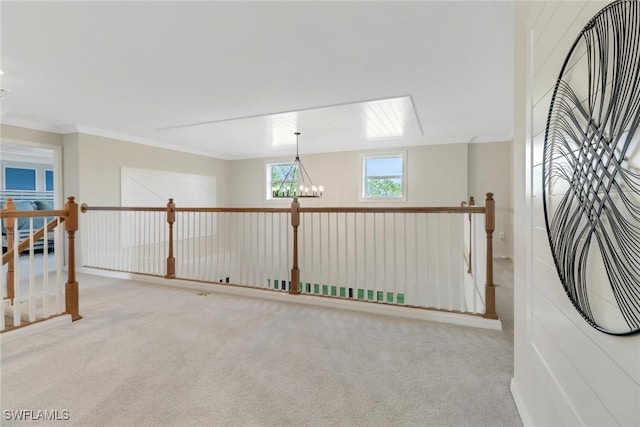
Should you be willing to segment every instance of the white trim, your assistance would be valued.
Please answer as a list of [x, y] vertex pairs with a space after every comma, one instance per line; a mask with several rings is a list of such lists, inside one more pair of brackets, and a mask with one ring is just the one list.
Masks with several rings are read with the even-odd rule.
[[71, 196], [78, 197], [78, 194], [72, 194], [64, 195], [64, 176], [62, 164], [63, 164], [63, 151], [62, 147], [56, 146], [51, 148], [53, 152], [54, 190], [53, 189], [54, 196], [54, 209], [58, 209], [65, 205], [66, 201], [66, 197]]
[[109, 271], [83, 267], [78, 269], [78, 272], [101, 276], [132, 280], [182, 288], [272, 300], [346, 310], [410, 319], [438, 322], [501, 331], [503, 326], [500, 320], [487, 319], [479, 316], [416, 308], [385, 304], [309, 295], [291, 295], [287, 293], [239, 286], [231, 286], [177, 279], [166, 279], [159, 277], [129, 273]]
[[[3, 179], [3, 190], [27, 191], [38, 191], [38, 169], [30, 167], [15, 166], [7, 165], [2, 167]], [[8, 168], [15, 169], [30, 170], [34, 172], [34, 180], [33, 185], [34, 183], [35, 188], [31, 189], [21, 189], [7, 188], [7, 175], [6, 173]]]
[[516, 379], [512, 377], [510, 384], [510, 390], [520, 417], [524, 427], [530, 426], [534, 426], [533, 420], [518, 389]]
[[[44, 191], [54, 191], [55, 189], [55, 172], [54, 168], [50, 169], [45, 168], [43, 171], [44, 171], [43, 176], [43, 185]], [[51, 172], [52, 173], [53, 183], [52, 181], [53, 190], [47, 190], [47, 172]]]
[[272, 184], [270, 174], [271, 171], [270, 166], [275, 165], [290, 164], [294, 162], [289, 158], [283, 158], [281, 159], [272, 159], [263, 161], [263, 188], [265, 192], [264, 195], [264, 200], [268, 202], [279, 202], [288, 200], [289, 199], [276, 198], [278, 199], [272, 197]]
[[[406, 202], [408, 199], [407, 194], [408, 190], [407, 167], [407, 150], [395, 150], [393, 151], [384, 151], [360, 154], [360, 183], [358, 191], [358, 200], [361, 202], [380, 202], [384, 203], [393, 202]], [[402, 197], [369, 197], [365, 196], [365, 178], [366, 160], [373, 158], [386, 158], [389, 157], [401, 157], [402, 161]]]

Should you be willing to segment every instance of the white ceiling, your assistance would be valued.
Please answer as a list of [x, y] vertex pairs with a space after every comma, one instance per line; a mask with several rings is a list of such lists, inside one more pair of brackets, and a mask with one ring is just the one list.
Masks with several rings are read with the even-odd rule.
[[[511, 1], [317, 2], [214, 2], [210, 1], [60, 2], [1, 1], [1, 88], [8, 90], [1, 102], [3, 123], [65, 133], [81, 131], [226, 159], [235, 159], [288, 154], [295, 151], [295, 131], [300, 131], [300, 154], [306, 153], [446, 143], [502, 141], [513, 139], [513, 28]], [[387, 127], [376, 112], [405, 115], [396, 131], [370, 132]]]

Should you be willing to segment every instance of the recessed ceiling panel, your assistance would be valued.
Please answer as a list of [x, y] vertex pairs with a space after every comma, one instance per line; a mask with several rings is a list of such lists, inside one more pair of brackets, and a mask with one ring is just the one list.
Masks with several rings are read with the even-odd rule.
[[374, 141], [379, 140], [417, 137], [423, 134], [411, 98], [407, 96], [321, 107], [294, 111], [194, 124], [170, 128], [164, 131], [187, 138], [195, 144], [199, 143], [217, 147], [225, 151], [239, 153], [248, 153], [274, 150], [279, 148], [295, 146], [296, 141], [294, 132], [301, 132], [307, 152], [315, 152], [342, 142], [372, 141], [372, 148], [376, 147]]

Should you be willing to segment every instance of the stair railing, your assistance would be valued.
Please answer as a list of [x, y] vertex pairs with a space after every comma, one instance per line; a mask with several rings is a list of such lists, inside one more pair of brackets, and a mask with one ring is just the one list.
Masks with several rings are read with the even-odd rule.
[[[2, 256], [2, 266], [7, 265], [6, 275], [0, 273], [0, 286], [3, 296], [0, 306], [0, 330], [4, 331], [62, 314], [69, 314], [74, 321], [80, 319], [78, 283], [76, 278], [75, 259], [75, 233], [78, 229], [78, 206], [73, 196], [68, 198], [63, 210], [39, 210], [25, 211], [17, 210], [12, 198], [7, 198], [0, 213], [0, 219], [6, 232], [6, 251]], [[64, 291], [64, 309], [62, 305], [61, 285], [57, 284], [58, 289], [52, 296], [48, 284], [48, 265], [44, 265], [41, 280], [42, 289], [38, 289], [34, 275], [34, 249], [36, 242], [43, 240], [43, 257], [48, 258], [49, 240], [49, 233], [60, 229], [63, 223], [67, 236], [67, 280]], [[19, 272], [17, 268], [21, 261], [21, 255], [28, 250], [28, 261], [29, 273], [27, 294], [21, 291]], [[22, 218], [27, 218], [29, 222], [28, 234], [26, 238], [20, 241], [20, 236], [17, 232], [16, 221]], [[59, 252], [64, 246], [56, 242], [54, 255], [58, 258], [57, 274], [59, 277], [63, 258]], [[34, 231], [33, 219], [38, 217], [53, 218], [41, 228]], [[4, 319], [8, 312], [11, 316], [13, 325], [7, 326]], [[27, 305], [26, 314], [21, 307]], [[23, 320], [23, 314], [28, 315], [27, 319]], [[51, 296], [56, 300], [51, 303]]]
[[[83, 213], [92, 212], [87, 218], [87, 233], [89, 241], [85, 266], [165, 277], [261, 288], [288, 292], [292, 294], [309, 294], [474, 313], [490, 319], [498, 319], [495, 308], [495, 286], [493, 282], [492, 239], [495, 226], [495, 204], [492, 193], [487, 193], [485, 206], [470, 205], [453, 207], [379, 208], [302, 208], [296, 199], [289, 208], [180, 208], [170, 199], [165, 208], [80, 206]], [[447, 264], [461, 271], [454, 274], [461, 279], [446, 290], [446, 299], [461, 301], [452, 308], [443, 303], [436, 307], [428, 302], [410, 300], [411, 289], [405, 291], [406, 285], [396, 284], [391, 288], [364, 288], [344, 282], [354, 279], [355, 265], [360, 263], [365, 252], [368, 265], [357, 271], [381, 283], [399, 280], [391, 276], [397, 272], [407, 281], [410, 274], [395, 266], [410, 258], [419, 269], [422, 260], [393, 235], [402, 229], [417, 248], [425, 244], [418, 233], [425, 228], [412, 217], [440, 216], [444, 228], [453, 230], [451, 237], [435, 236], [439, 240], [452, 240], [443, 250], [448, 251]], [[484, 215], [485, 254], [486, 264], [476, 271], [470, 268], [472, 258], [477, 268], [478, 254], [464, 251], [462, 220]], [[484, 279], [476, 276], [480, 272], [485, 274], [483, 288], [465, 292], [462, 276], [473, 272], [473, 284]], [[428, 285], [427, 274], [415, 274], [411, 279], [419, 293]], [[478, 295], [480, 305], [463, 301], [466, 295]], [[326, 272], [336, 272], [334, 283], [323, 276]], [[312, 263], [317, 263], [320, 275], [313, 273]], [[481, 306], [479, 313], [466, 308]], [[469, 271], [464, 264], [468, 257]], [[437, 222], [427, 227], [439, 227]], [[343, 236], [354, 236], [350, 241]]]

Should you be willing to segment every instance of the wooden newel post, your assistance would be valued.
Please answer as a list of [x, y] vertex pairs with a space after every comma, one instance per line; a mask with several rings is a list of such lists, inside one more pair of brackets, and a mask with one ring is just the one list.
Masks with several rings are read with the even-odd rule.
[[495, 304], [495, 286], [493, 280], [493, 235], [495, 228], [495, 202], [493, 198], [493, 193], [486, 193], [485, 210], [486, 247], [486, 274], [485, 297], [486, 309], [483, 317], [491, 319], [498, 319]]
[[71, 315], [73, 322], [82, 318], [79, 313], [79, 285], [76, 280], [75, 263], [75, 234], [78, 229], [78, 205], [75, 201], [75, 197], [69, 196], [64, 210], [68, 213], [64, 224], [68, 239], [68, 279], [66, 284], [65, 307], [65, 312]]
[[[13, 302], [15, 297], [15, 278], [14, 259], [12, 256], [7, 263], [7, 278], [6, 282], [7, 286], [7, 298]], [[15, 217], [8, 217], [4, 219], [7, 232], [7, 251], [14, 247], [15, 229]], [[7, 198], [4, 207], [5, 211], [15, 211], [16, 209], [15, 203], [13, 202], [12, 198]]]
[[166, 263], [166, 273], [165, 278], [170, 279], [175, 279], [175, 261], [173, 247], [173, 225], [175, 221], [175, 205], [172, 198], [170, 198], [167, 204], [167, 221], [169, 225], [169, 238], [168, 257]]
[[300, 223], [299, 208], [299, 203], [297, 197], [294, 197], [293, 201], [291, 205], [291, 222], [293, 229], [293, 264], [291, 272], [291, 284], [289, 292], [291, 294], [299, 294], [300, 292], [298, 287], [299, 281], [298, 252], [298, 227]]

